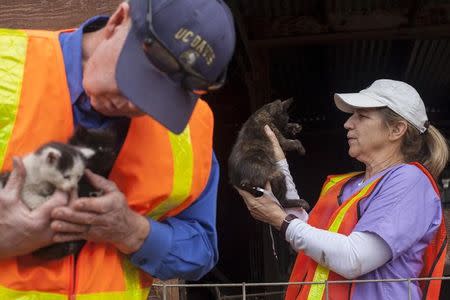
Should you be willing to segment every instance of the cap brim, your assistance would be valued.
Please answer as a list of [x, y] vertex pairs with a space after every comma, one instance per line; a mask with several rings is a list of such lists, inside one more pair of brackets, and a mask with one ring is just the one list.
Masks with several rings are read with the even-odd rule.
[[171, 131], [178, 134], [184, 130], [189, 120], [197, 101], [198, 96], [182, 88], [179, 83], [173, 81], [165, 74], [160, 71], [149, 61], [144, 52], [141, 43], [132, 27], [126, 39], [117, 62], [116, 73], [116, 78], [119, 89], [131, 102]]
[[360, 93], [349, 93], [339, 94], [335, 93], [334, 96], [334, 100], [337, 108], [344, 112], [353, 113], [355, 109], [360, 108], [369, 108], [386, 107], [387, 105], [378, 101], [375, 99]]

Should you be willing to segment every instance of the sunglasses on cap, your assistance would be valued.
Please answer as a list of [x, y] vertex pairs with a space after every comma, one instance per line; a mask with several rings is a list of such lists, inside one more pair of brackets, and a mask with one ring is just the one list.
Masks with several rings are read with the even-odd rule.
[[170, 77], [181, 76], [181, 80], [180, 80], [182, 87], [188, 90], [197, 92], [217, 90], [224, 85], [226, 77], [226, 69], [215, 83], [208, 80], [200, 74], [192, 69], [189, 65], [178, 60], [174, 55], [156, 34], [152, 24], [152, 0], [148, 0], [148, 5], [147, 18], [149, 34], [144, 41], [144, 46], [143, 44], [144, 51], [147, 57], [152, 63], [156, 67], [161, 71], [169, 75]]

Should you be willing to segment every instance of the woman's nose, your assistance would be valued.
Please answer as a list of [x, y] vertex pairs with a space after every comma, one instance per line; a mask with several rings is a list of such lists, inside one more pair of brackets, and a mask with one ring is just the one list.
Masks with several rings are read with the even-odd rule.
[[344, 128], [348, 130], [353, 129], [354, 125], [353, 122], [353, 118], [354, 114], [352, 114], [347, 120], [344, 124]]

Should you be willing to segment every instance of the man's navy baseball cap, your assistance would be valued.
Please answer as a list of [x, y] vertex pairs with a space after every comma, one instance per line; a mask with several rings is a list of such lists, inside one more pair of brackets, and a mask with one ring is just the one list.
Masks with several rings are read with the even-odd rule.
[[[178, 60], [188, 61], [190, 68], [210, 82], [216, 82], [220, 76], [224, 74], [233, 54], [235, 45], [235, 32], [232, 14], [223, 0], [153, 0], [151, 6], [151, 15], [153, 31], [170, 52]], [[179, 79], [161, 71], [148, 58], [144, 50], [144, 42], [150, 33], [147, 15], [149, 0], [129, 0], [132, 25], [120, 54], [116, 69], [116, 79], [120, 90], [131, 102], [171, 131], [177, 133], [181, 133], [187, 125], [198, 98], [194, 91], [183, 88]]]

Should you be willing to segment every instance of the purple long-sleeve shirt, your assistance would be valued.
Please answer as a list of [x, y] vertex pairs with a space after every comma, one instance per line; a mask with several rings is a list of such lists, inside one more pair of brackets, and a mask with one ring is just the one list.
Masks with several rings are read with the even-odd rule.
[[[387, 243], [392, 253], [392, 259], [384, 265], [377, 269], [358, 278], [365, 280], [409, 278], [419, 277], [423, 264], [423, 255], [427, 246], [436, 233], [441, 221], [442, 213], [440, 200], [428, 178], [418, 167], [407, 164], [402, 164], [390, 168], [368, 180], [364, 184], [368, 183], [384, 175], [380, 182], [368, 198], [360, 202], [359, 211], [361, 216], [353, 231], [370, 232], [378, 235]], [[352, 299], [363, 300], [393, 299], [391, 300], [408, 299], [408, 282], [360, 283], [356, 284]], [[348, 199], [352, 194], [363, 186], [359, 184], [361, 180], [361, 176], [351, 180], [344, 188], [341, 199]], [[417, 282], [413, 281], [410, 285], [412, 299], [421, 299], [421, 291]]]

